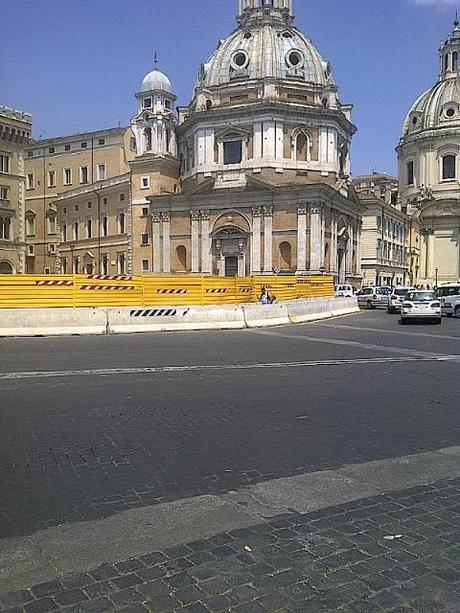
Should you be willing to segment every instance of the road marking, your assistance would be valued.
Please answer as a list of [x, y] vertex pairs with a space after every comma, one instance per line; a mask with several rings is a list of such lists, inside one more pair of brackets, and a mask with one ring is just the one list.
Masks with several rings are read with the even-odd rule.
[[300, 368], [365, 364], [377, 364], [411, 362], [426, 362], [435, 361], [439, 362], [460, 360], [460, 355], [436, 355], [420, 356], [415, 355], [411, 356], [389, 357], [360, 358], [336, 360], [326, 360], [291, 362], [280, 362], [237, 364], [181, 366], [170, 366], [127, 368], [93, 369], [58, 371], [0, 372], [0, 380], [40, 379], [45, 378], [74, 377], [85, 376], [103, 376], [170, 373], [230, 370], [279, 369]]
[[252, 330], [253, 333], [262, 335], [275, 336], [312, 342], [350, 347], [356, 347], [362, 349], [374, 351], [394, 353], [413, 357], [426, 358], [437, 358], [441, 356], [434, 353], [396, 347], [365, 343], [349, 340], [329, 338], [321, 338], [300, 334], [292, 334], [274, 331], [275, 330], [256, 329], [258, 330]]
[[347, 325], [329, 324], [312, 322], [308, 325], [314, 325], [331, 329], [339, 328], [340, 329], [347, 329], [355, 331], [361, 331], [380, 332], [385, 334], [402, 335], [407, 337], [416, 336], [425, 337], [437, 340], [445, 340], [443, 339], [460, 341], [460, 336], [454, 336], [413, 332], [396, 330], [392, 330], [368, 327], [349, 326]]

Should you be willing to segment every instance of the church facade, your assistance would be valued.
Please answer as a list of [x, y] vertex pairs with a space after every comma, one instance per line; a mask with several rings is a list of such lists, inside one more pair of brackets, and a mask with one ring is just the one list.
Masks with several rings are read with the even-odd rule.
[[280, 273], [332, 273], [341, 281], [360, 282], [361, 208], [350, 181], [350, 143], [356, 129], [351, 121], [351, 106], [341, 104], [329, 64], [324, 61], [309, 39], [295, 27], [291, 0], [240, 0], [238, 26], [201, 66], [190, 105], [173, 110], [175, 97], [170, 79], [157, 69], [147, 75], [137, 96], [140, 108], [132, 123], [138, 155], [131, 165], [134, 242], [131, 257], [133, 269], [138, 269], [135, 233], [139, 226], [145, 235], [145, 204], [149, 205], [149, 251], [152, 272], [239, 276]]
[[406, 118], [401, 139], [397, 150], [399, 159], [400, 193], [402, 207], [409, 213], [414, 231], [413, 243], [417, 245], [417, 261], [411, 264], [416, 281], [431, 286], [459, 280], [460, 276], [460, 64], [460, 24], [456, 21], [452, 33], [442, 44], [440, 50], [440, 70], [438, 82], [415, 101]]

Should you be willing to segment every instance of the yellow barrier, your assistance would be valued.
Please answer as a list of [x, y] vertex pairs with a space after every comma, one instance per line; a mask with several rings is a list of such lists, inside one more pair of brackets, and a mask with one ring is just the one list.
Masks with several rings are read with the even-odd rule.
[[57, 308], [100, 307], [220, 305], [254, 302], [258, 301], [264, 287], [279, 301], [301, 298], [330, 297], [334, 295], [333, 278], [324, 276], [257, 276], [245, 278], [237, 278], [194, 276], [115, 276], [93, 275], [0, 275], [0, 308]]

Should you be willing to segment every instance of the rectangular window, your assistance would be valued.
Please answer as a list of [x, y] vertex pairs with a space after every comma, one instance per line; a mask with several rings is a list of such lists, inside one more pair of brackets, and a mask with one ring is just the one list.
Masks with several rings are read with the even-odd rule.
[[87, 142], [82, 142], [81, 144], [81, 148], [83, 149], [87, 148]]
[[48, 234], [50, 234], [52, 235], [56, 234], [56, 217], [53, 213], [53, 215], [49, 215], [47, 219], [48, 219]]
[[70, 144], [66, 144], [64, 148], [66, 150], [64, 151], [69, 151], [71, 150], [71, 146]]
[[28, 158], [29, 158], [33, 157], [34, 153], [33, 151], [28, 151]]
[[107, 237], [108, 235], [108, 218], [105, 214], [102, 218], [102, 236]]
[[229, 141], [224, 143], [224, 165], [238, 164], [242, 162], [242, 141]]
[[88, 182], [88, 168], [87, 166], [84, 166], [80, 167], [80, 183], [83, 184], [87, 184]]
[[406, 168], [406, 186], [410, 186], [414, 185], [414, 163], [415, 162], [411, 161], [407, 163]]
[[26, 189], [31, 190], [35, 188], [35, 181], [34, 174], [32, 173], [28, 173], [26, 176]]
[[164, 103], [165, 108], [169, 110], [171, 109], [171, 102], [169, 100], [165, 100]]
[[106, 165], [104, 164], [98, 164], [97, 169], [97, 177], [98, 181], [101, 181], [106, 179]]
[[152, 106], [152, 99], [150, 98], [145, 98], [143, 102], [143, 107], [146, 108], [151, 108]]
[[148, 177], [142, 177], [141, 180], [141, 189], [146, 189], [150, 187], [150, 178]]
[[67, 226], [64, 222], [61, 227], [61, 233], [62, 241], [65, 242], [67, 241]]
[[66, 185], [67, 186], [72, 184], [72, 169], [70, 168], [66, 168], [68, 169], [64, 169], [63, 173], [64, 185]]
[[136, 139], [133, 137], [131, 137], [130, 140], [130, 148], [132, 151], [136, 151]]
[[98, 138], [98, 145], [101, 146], [105, 145], [105, 140], [104, 138], [100, 138], [99, 140]]
[[126, 230], [125, 227], [125, 214], [123, 213], [119, 213], [118, 218], [118, 226], [119, 234], [124, 234]]
[[55, 180], [55, 176], [56, 174], [54, 170], [50, 171], [48, 171], [48, 187], [55, 187], [56, 185]]
[[8, 200], [9, 192], [8, 187], [6, 187], [0, 186], [0, 200]]
[[9, 240], [10, 238], [10, 230], [11, 222], [10, 218], [4, 217], [0, 217], [0, 239], [3, 240]]
[[67, 274], [67, 258], [63, 258], [62, 261], [62, 272], [63, 274]]
[[147, 207], [143, 207], [142, 210], [142, 216], [146, 217], [147, 215], [148, 217], [149, 212], [149, 208]]
[[0, 154], [0, 172], [9, 173], [10, 171], [10, 158], [8, 155], [4, 154]]
[[120, 202], [126, 201], [125, 200], [125, 194], [123, 193], [119, 195], [119, 198]]
[[27, 244], [27, 255], [30, 256], [34, 256], [35, 254], [34, 246], [33, 244], [29, 244], [28, 246]]
[[35, 225], [35, 216], [28, 216], [26, 219], [26, 230], [27, 236], [34, 236], [36, 232]]
[[79, 240], [79, 222], [75, 222], [73, 225], [73, 239], [75, 240]]
[[143, 259], [142, 262], [142, 271], [144, 272], [148, 272], [149, 270], [149, 260], [147, 259]]
[[50, 273], [50, 269], [49, 267], [45, 267], [44, 269], [44, 273], [45, 275], [49, 275]]
[[141, 237], [141, 244], [144, 245], [144, 246], [149, 244], [149, 235], [147, 234], [142, 234]]
[[91, 239], [93, 234], [92, 229], [92, 221], [91, 219], [87, 219], [86, 222], [86, 237], [89, 239]]
[[447, 155], [442, 158], [442, 180], [451, 180], [456, 178], [456, 155]]
[[103, 204], [106, 205], [107, 205], [108, 201], [108, 199], [109, 198], [105, 197], [103, 199]]
[[118, 256], [118, 274], [122, 275], [126, 274], [126, 257], [124, 253], [120, 253]]
[[49, 147], [48, 152], [50, 154], [54, 154], [55, 152], [55, 147]]

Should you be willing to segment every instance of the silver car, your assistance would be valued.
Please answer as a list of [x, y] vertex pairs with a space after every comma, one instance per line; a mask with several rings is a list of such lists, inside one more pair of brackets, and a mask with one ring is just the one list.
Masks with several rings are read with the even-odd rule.
[[384, 286], [382, 287], [370, 287], [364, 288], [357, 293], [358, 304], [360, 308], [374, 309], [379, 308], [388, 308], [389, 298], [391, 294], [391, 288]]
[[434, 291], [424, 290], [414, 290], [408, 292], [401, 306], [401, 324], [405, 324], [409, 321], [420, 320], [429, 320], [437, 324], [442, 324], [442, 319], [441, 304]]
[[414, 289], [410, 287], [394, 287], [389, 299], [387, 311], [389, 314], [400, 313], [401, 311], [401, 305], [405, 298], [408, 292]]

